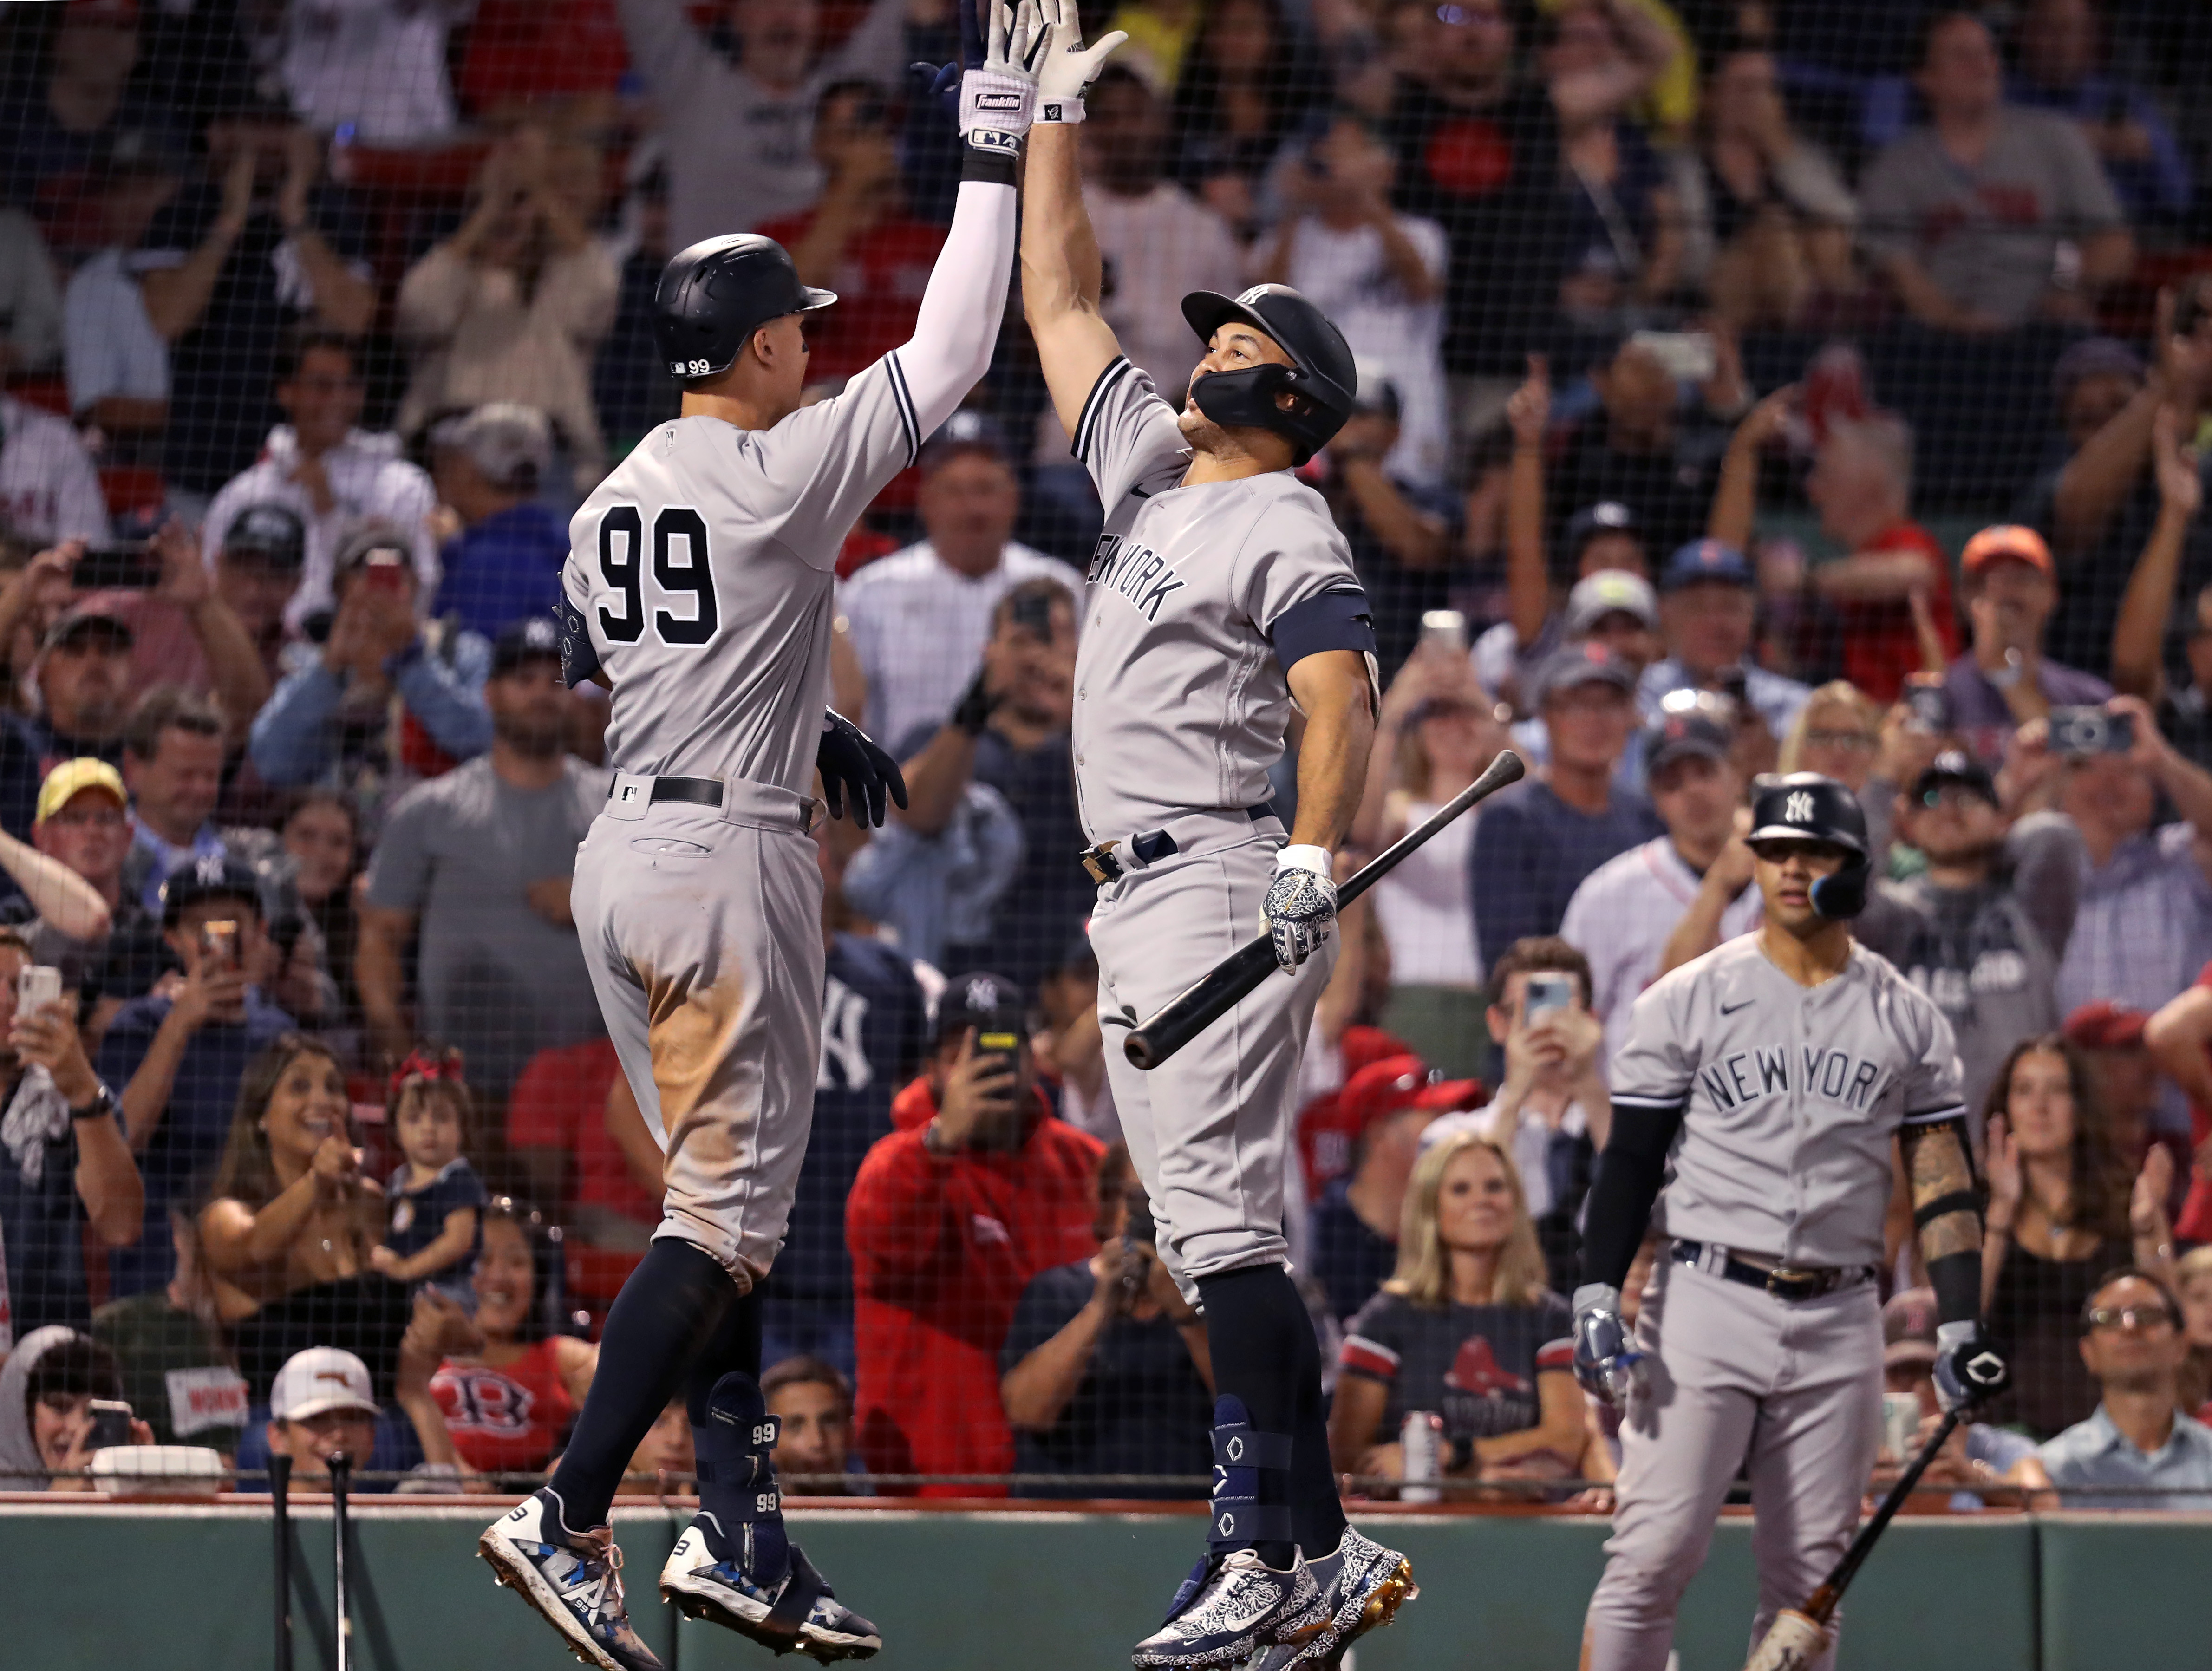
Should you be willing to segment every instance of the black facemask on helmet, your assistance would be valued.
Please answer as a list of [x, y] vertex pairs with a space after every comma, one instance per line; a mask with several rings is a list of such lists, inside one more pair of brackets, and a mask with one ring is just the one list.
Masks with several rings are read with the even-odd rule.
[[[1189, 397], [1206, 418], [1224, 428], [1260, 428], [1283, 435], [1295, 447], [1293, 464], [1303, 465], [1334, 435], [1343, 422], [1300, 386], [1312, 381], [1312, 374], [1296, 366], [1269, 362], [1244, 371], [1205, 373], [1192, 382]], [[1297, 397], [1289, 410], [1279, 404], [1277, 396], [1286, 390]]]

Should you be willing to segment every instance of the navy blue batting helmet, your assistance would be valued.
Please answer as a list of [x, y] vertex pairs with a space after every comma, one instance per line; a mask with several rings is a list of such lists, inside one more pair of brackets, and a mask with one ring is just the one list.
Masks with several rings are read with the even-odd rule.
[[838, 300], [835, 293], [803, 284], [788, 252], [775, 240], [756, 234], [720, 235], [697, 243], [673, 256], [664, 270], [654, 294], [653, 321], [655, 341], [668, 374], [684, 382], [719, 374], [733, 364], [754, 331], [780, 317], [828, 307]]
[[[1291, 358], [1291, 365], [1267, 364], [1243, 371], [1206, 374], [1194, 382], [1190, 395], [1205, 416], [1224, 427], [1259, 427], [1283, 434], [1296, 448], [1295, 463], [1302, 465], [1332, 438], [1353, 412], [1358, 380], [1352, 354], [1343, 336], [1313, 302], [1289, 286], [1265, 283], [1231, 297], [1208, 290], [1188, 294], [1180, 304], [1185, 319], [1203, 342], [1210, 343], [1216, 331], [1231, 321], [1241, 321], [1266, 334]], [[1275, 397], [1285, 390], [1296, 397], [1291, 410], [1283, 410]]]

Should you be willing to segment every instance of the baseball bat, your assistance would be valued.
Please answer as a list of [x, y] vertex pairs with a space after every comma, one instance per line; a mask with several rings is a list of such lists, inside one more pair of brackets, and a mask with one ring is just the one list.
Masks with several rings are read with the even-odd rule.
[[348, 1492], [351, 1458], [343, 1451], [334, 1453], [329, 1461], [332, 1495], [334, 1537], [334, 1607], [335, 1619], [333, 1671], [349, 1671], [352, 1662], [347, 1554], [349, 1528]]
[[[1127, 1060], [1146, 1072], [1161, 1065], [1256, 988], [1277, 967], [1269, 935], [1263, 932], [1223, 960], [1128, 1036], [1124, 1047]], [[1502, 750], [1473, 784], [1352, 875], [1337, 890], [1339, 909], [1351, 903], [1407, 857], [1482, 799], [1524, 776], [1526, 766], [1510, 749]]]
[[293, 1671], [293, 1632], [290, 1569], [291, 1533], [289, 1517], [289, 1488], [292, 1463], [290, 1456], [278, 1454], [269, 1459], [275, 1541], [273, 1553], [275, 1600], [275, 1671]]
[[1828, 1577], [1812, 1595], [1802, 1609], [1786, 1609], [1780, 1613], [1747, 1662], [1744, 1671], [1802, 1671], [1829, 1645], [1827, 1627], [1847, 1587], [1878, 1539], [1958, 1425], [1963, 1412], [1955, 1409], [1945, 1412], [1932, 1435], [1894, 1483]]

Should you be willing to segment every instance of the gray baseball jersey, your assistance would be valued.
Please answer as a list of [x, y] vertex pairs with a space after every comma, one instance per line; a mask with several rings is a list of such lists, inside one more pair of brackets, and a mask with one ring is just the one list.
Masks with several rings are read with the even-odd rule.
[[1765, 955], [1759, 935], [1744, 935], [1660, 979], [1638, 998], [1611, 1073], [1614, 1106], [1682, 1111], [1682, 1124], [1652, 1224], [1667, 1234], [1824, 1267], [1880, 1263], [1892, 1182], [1892, 1139], [1901, 1124], [1938, 1121], [1963, 1115], [1954, 1030], [1937, 1006], [1883, 957], [1858, 945], [1838, 976], [1808, 989], [1783, 973]]
[[1348, 546], [1319, 495], [1285, 471], [1187, 488], [1179, 483], [1191, 457], [1171, 410], [1144, 373], [1118, 356], [1100, 374], [1076, 425], [1073, 450], [1094, 478], [1106, 515], [1087, 575], [1089, 600], [1078, 655], [1073, 743], [1081, 817], [1092, 841], [1123, 836], [1194, 810], [1243, 809], [1269, 799], [1268, 770], [1281, 757], [1291, 703], [1285, 669], [1303, 654], [1335, 647], [1372, 649], [1371, 629]]
[[809, 793], [825, 707], [836, 559], [852, 524], [890, 478], [915, 458], [919, 442], [915, 407], [896, 353], [857, 374], [841, 395], [789, 415], [770, 429], [749, 432], [707, 416], [680, 418], [656, 428], [574, 513], [563, 584], [568, 606], [581, 616], [593, 653], [614, 682], [607, 763], [632, 773], [744, 780]]

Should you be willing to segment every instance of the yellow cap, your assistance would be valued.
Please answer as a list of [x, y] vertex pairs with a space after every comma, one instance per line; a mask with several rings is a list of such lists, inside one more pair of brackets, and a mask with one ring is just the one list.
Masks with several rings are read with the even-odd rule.
[[128, 807], [128, 796], [121, 776], [115, 767], [96, 757], [78, 757], [63, 762], [52, 769], [41, 785], [36, 805], [35, 822], [42, 823], [64, 807], [76, 793], [88, 789], [100, 789], [112, 795], [119, 805]]

